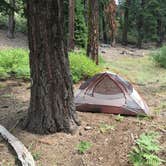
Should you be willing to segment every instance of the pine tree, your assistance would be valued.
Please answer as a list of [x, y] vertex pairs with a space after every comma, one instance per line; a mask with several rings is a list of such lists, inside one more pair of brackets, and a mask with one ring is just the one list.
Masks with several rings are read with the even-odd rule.
[[69, 32], [68, 47], [69, 50], [74, 50], [75, 44], [74, 38], [74, 34], [75, 24], [74, 26], [75, 20], [75, 0], [69, 0]]
[[15, 18], [14, 17], [15, 13], [14, 8], [15, 10], [15, 0], [10, 0], [10, 6], [14, 9], [10, 9], [8, 21], [8, 28], [7, 37], [10, 38], [14, 38], [15, 24]]
[[89, 11], [88, 16], [89, 16], [88, 19], [88, 39], [87, 52], [87, 56], [91, 58], [97, 65], [98, 63], [98, 55], [99, 39], [99, 7], [98, 0], [89, 0], [89, 8], [88, 13]]
[[42, 134], [53, 133], [61, 131], [67, 132], [71, 132], [76, 129], [78, 123], [75, 110], [74, 100], [71, 77], [69, 69], [69, 65], [67, 52], [65, 48], [64, 39], [63, 1], [57, 0], [48, 0], [50, 1], [42, 0], [27, 0], [28, 31], [30, 54], [30, 64], [32, 84], [31, 91], [30, 107], [29, 107], [27, 123], [27, 129], [33, 132]]

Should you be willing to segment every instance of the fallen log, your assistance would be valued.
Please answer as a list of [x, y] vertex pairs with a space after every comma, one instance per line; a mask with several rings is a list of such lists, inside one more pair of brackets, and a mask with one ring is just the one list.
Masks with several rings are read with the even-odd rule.
[[12, 148], [13, 148], [17, 155], [18, 159], [20, 162], [22, 166], [35, 166], [35, 163], [33, 158], [31, 154], [23, 144], [14, 136], [4, 127], [1, 124], [0, 127], [0, 134], [3, 138], [3, 139], [7, 141]]

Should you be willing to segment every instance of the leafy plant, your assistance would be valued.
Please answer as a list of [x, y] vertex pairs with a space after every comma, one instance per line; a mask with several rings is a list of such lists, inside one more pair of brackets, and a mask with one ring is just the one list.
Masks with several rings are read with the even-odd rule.
[[18, 49], [4, 49], [0, 50], [0, 77], [9, 77], [11, 75], [15, 75], [13, 76], [20, 77], [29, 78], [30, 73], [29, 72], [29, 65], [28, 50], [22, 49], [16, 48]]
[[102, 123], [101, 123], [99, 127], [100, 128], [100, 132], [103, 133], [105, 133], [111, 130], [115, 130], [115, 126]]
[[158, 133], [152, 132], [148, 133], [145, 133], [141, 134], [139, 139], [136, 141], [136, 145], [134, 146], [132, 151], [129, 155], [130, 160], [134, 166], [158, 166], [164, 161], [157, 156], [157, 154], [161, 149], [161, 148], [157, 139], [158, 137]]
[[77, 145], [77, 149], [80, 154], [83, 154], [87, 151], [92, 147], [92, 144], [90, 142], [86, 141], [82, 141]]
[[41, 153], [36, 151], [37, 152], [32, 153], [32, 155], [35, 161], [40, 160], [41, 156]]
[[[15, 49], [4, 49], [0, 50], [0, 77], [3, 78], [8, 78], [6, 77], [14, 76], [18, 78], [29, 78], [30, 76], [29, 59], [28, 54], [28, 50], [27, 50], [19, 48]], [[70, 67], [72, 75], [73, 81], [75, 83], [76, 83], [82, 79], [85, 79], [90, 77], [97, 73], [101, 70], [100, 67], [96, 66], [94, 62], [87, 57], [86, 58], [85, 51], [80, 50], [82, 51], [76, 52], [71, 52], [69, 57], [70, 63]]]
[[119, 115], [116, 116], [115, 120], [121, 122], [123, 121], [124, 117], [119, 114]]
[[92, 76], [97, 73], [101, 70], [100, 67], [99, 67], [90, 59], [86, 56], [84, 51], [80, 51], [78, 52], [71, 52], [69, 57], [70, 61], [70, 67], [72, 75], [73, 81], [75, 83], [76, 83], [82, 79], [86, 79]]
[[159, 49], [159, 50], [152, 54], [153, 58], [154, 61], [161, 66], [161, 67], [166, 68], [166, 46], [163, 46], [163, 47]]

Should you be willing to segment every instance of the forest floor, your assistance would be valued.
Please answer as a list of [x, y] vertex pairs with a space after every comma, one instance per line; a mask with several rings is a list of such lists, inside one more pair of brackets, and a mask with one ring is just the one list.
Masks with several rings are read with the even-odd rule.
[[[18, 138], [19, 138], [32, 154], [36, 162], [37, 166], [130, 166], [128, 155], [140, 134], [145, 132], [154, 131], [158, 132], [160, 136], [159, 140], [160, 144], [163, 149], [159, 155], [162, 159], [166, 159], [166, 98], [166, 71], [154, 65], [148, 55], [152, 49], [145, 49], [139, 50], [132, 47], [124, 47], [117, 45], [114, 49], [104, 45], [100, 48], [100, 52], [105, 62], [103, 65], [104, 70], [110, 70], [119, 74], [130, 80], [148, 104], [153, 114], [153, 118], [124, 117], [121, 121], [118, 121], [116, 115], [91, 113], [83, 113], [77, 112], [82, 123], [75, 135], [60, 133], [49, 135], [44, 135], [44, 136], [32, 134], [24, 130], [20, 129], [18, 124], [22, 118], [26, 115], [29, 103], [30, 93], [30, 83], [22, 80], [10, 80], [0, 81], [0, 123], [8, 129]], [[15, 166], [15, 157], [11, 151], [11, 150], [4, 141], [0, 140], [0, 166]], [[3, 39], [0, 31], [0, 48], [9, 47], [22, 47], [26, 48], [26, 39], [23, 35], [19, 39], [15, 39], [13, 44], [9, 42], [5, 43], [7, 39]], [[80, 141], [86, 141], [91, 143], [92, 147], [84, 154], [79, 154], [77, 148]], [[113, 128], [105, 132], [101, 132], [101, 124], [111, 125]], [[17, 40], [19, 41], [17, 46]], [[75, 87], [79, 87], [76, 84]]]

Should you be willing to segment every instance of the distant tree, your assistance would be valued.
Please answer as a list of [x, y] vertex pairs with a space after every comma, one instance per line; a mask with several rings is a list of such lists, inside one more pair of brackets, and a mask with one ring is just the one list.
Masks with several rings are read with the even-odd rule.
[[129, 23], [129, 16], [130, 4], [130, 0], [126, 0], [124, 4], [124, 19], [123, 30], [122, 43], [125, 45], [129, 44], [128, 43], [128, 37]]
[[99, 7], [98, 0], [89, 0], [88, 3], [89, 10], [87, 11], [89, 12], [88, 15], [88, 37], [87, 52], [87, 56], [91, 58], [97, 65], [98, 63], [98, 55], [99, 39]]
[[15, 17], [14, 19], [15, 11], [15, 0], [10, 0], [10, 6], [14, 9], [10, 9], [8, 19], [8, 28], [7, 37], [10, 38], [14, 38], [15, 24]]
[[117, 28], [116, 21], [116, 11], [117, 7], [116, 4], [114, 0], [110, 0], [108, 4], [105, 9], [106, 15], [107, 15], [107, 19], [109, 24], [110, 29], [111, 45], [114, 46], [115, 46], [116, 40], [116, 32]]
[[109, 28], [108, 27], [108, 22], [105, 11], [103, 10], [105, 10], [105, 6], [108, 4], [109, 0], [101, 0], [103, 1], [99, 1], [99, 20], [100, 18], [99, 22], [100, 28], [99, 26], [100, 34], [100, 41], [101, 39], [103, 43], [107, 44], [109, 40], [108, 33]]
[[44, 134], [53, 133], [61, 131], [67, 132], [71, 132], [75, 130], [77, 126], [78, 122], [77, 116], [75, 110], [73, 91], [67, 51], [65, 48], [64, 37], [63, 0], [28, 0], [27, 3], [28, 32], [30, 54], [30, 62], [31, 76], [32, 82], [31, 93], [30, 106], [28, 111], [27, 126], [26, 126], [28, 130], [37, 133]]
[[160, 47], [163, 45], [164, 38], [166, 29], [166, 18], [165, 20], [166, 16], [166, 3], [162, 0], [157, 0], [156, 3], [157, 3], [156, 6], [156, 13], [157, 19], [156, 17], [157, 21], [157, 46]]
[[76, 0], [75, 3], [75, 43], [77, 46], [85, 48], [87, 44], [87, 24], [85, 20], [86, 18], [86, 12], [87, 12], [85, 8], [86, 7], [84, 3], [86, 3], [82, 0]]
[[8, 13], [9, 9], [11, 9], [10, 4], [5, 0], [1, 0], [0, 3], [0, 13]]
[[85, 22], [87, 26], [88, 20], [88, 0], [84, 0], [84, 12]]
[[142, 43], [144, 36], [144, 30], [143, 32], [144, 23], [145, 19], [144, 21], [144, 13], [143, 13], [145, 5], [145, 0], [141, 0], [140, 4], [141, 2], [140, 9], [137, 21], [137, 26], [138, 36], [137, 47], [140, 48], [142, 47]]
[[75, 30], [74, 32], [75, 27], [74, 29], [75, 25], [75, 0], [69, 0], [69, 32], [68, 47], [69, 50], [74, 50], [75, 44], [74, 38], [74, 34]]

